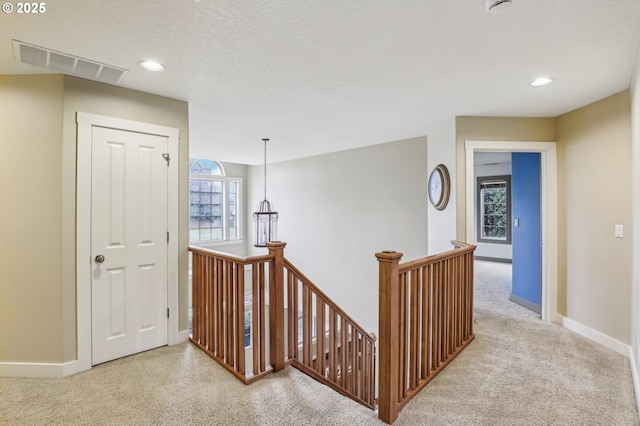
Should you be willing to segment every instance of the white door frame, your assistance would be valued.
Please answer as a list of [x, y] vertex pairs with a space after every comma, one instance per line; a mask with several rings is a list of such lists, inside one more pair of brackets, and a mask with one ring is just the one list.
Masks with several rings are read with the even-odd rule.
[[168, 174], [168, 228], [170, 235], [168, 246], [168, 291], [167, 300], [171, 315], [168, 321], [168, 345], [179, 343], [178, 320], [178, 161], [179, 129], [86, 113], [78, 112], [76, 117], [77, 127], [77, 184], [76, 193], [77, 197], [76, 214], [76, 313], [77, 335], [77, 361], [64, 372], [70, 374], [92, 369], [91, 305], [91, 155], [92, 127], [104, 127], [167, 137], [170, 158]]
[[542, 319], [549, 322], [560, 323], [561, 319], [557, 311], [557, 216], [557, 169], [556, 142], [522, 142], [500, 141], [465, 141], [465, 160], [466, 180], [465, 185], [466, 205], [465, 218], [467, 239], [474, 234], [475, 220], [474, 197], [475, 193], [474, 174], [474, 153], [483, 151], [536, 152], [541, 153], [541, 194], [542, 268]]

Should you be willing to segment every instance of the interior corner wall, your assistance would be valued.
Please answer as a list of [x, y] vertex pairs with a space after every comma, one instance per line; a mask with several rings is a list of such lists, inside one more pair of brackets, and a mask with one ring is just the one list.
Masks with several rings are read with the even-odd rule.
[[[558, 117], [556, 121], [558, 162], [558, 264], [565, 267], [559, 269], [559, 288], [565, 287], [566, 317], [625, 344], [630, 344], [631, 307], [632, 241], [633, 229], [632, 220], [630, 92], [625, 91]], [[616, 224], [624, 225], [624, 238], [616, 238], [613, 231]], [[559, 293], [558, 307], [561, 311], [562, 303]]]
[[428, 162], [424, 179], [428, 179], [429, 175], [437, 165], [444, 164], [449, 171], [451, 184], [449, 201], [445, 209], [440, 211], [428, 202], [428, 250], [429, 254], [441, 253], [452, 249], [450, 241], [456, 239], [456, 211], [457, 207], [456, 190], [456, 174], [455, 119], [451, 118], [435, 125], [428, 130], [427, 153]]
[[456, 117], [455, 127], [456, 159], [457, 168], [455, 181], [457, 205], [456, 214], [456, 225], [457, 239], [467, 242], [466, 228], [465, 217], [466, 211], [465, 186], [466, 182], [465, 149], [465, 141], [469, 140], [478, 141], [507, 141], [516, 142], [521, 141], [550, 142], [555, 141], [555, 118], [522, 118], [500, 117]]
[[43, 362], [60, 363], [64, 358], [61, 335], [63, 327], [61, 298], [62, 284], [62, 258], [61, 251], [63, 234], [61, 224], [63, 217], [61, 202], [64, 190], [62, 178], [63, 166], [60, 161], [62, 150], [63, 78], [58, 75], [41, 76], [0, 76], [0, 115], [2, 121], [0, 135], [0, 362]]
[[[404, 253], [403, 262], [427, 255], [427, 142], [426, 137], [405, 140], [267, 165], [267, 197], [279, 214], [278, 239], [287, 243], [284, 254], [287, 258], [364, 328], [377, 334], [378, 324], [378, 265], [375, 254], [384, 250], [393, 250]], [[248, 172], [249, 204], [246, 209], [248, 215], [263, 198], [263, 166], [250, 166]], [[246, 241], [254, 254], [266, 253], [266, 249], [252, 248], [254, 241], [250, 238]]]
[[[632, 343], [631, 341], [633, 370], [637, 376], [640, 370], [640, 247], [640, 49], [636, 59], [635, 68], [630, 91], [631, 97], [631, 125], [632, 179], [632, 236], [633, 240], [632, 255], [633, 260], [632, 269], [632, 297], [630, 301], [632, 311], [631, 322]], [[637, 388], [640, 384], [636, 378], [635, 384], [637, 399], [640, 404], [639, 388]]]

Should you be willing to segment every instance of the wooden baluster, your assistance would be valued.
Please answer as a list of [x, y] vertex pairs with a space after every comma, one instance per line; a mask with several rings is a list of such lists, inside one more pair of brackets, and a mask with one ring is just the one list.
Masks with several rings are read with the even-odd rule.
[[423, 380], [428, 377], [430, 370], [430, 361], [429, 357], [430, 353], [430, 326], [429, 328], [431, 310], [430, 305], [430, 281], [431, 265], [422, 267], [421, 281], [422, 307], [421, 312], [422, 318], [421, 331], [422, 333], [421, 338], [422, 348], [421, 359], [422, 357], [421, 365], [420, 378]]
[[444, 362], [448, 358], [449, 332], [449, 306], [450, 300], [449, 296], [450, 284], [450, 263], [448, 258], [444, 262], [444, 271], [443, 280], [444, 284], [443, 289], [443, 294], [444, 298], [442, 318], [443, 318], [443, 335], [441, 351], [441, 357]]
[[375, 253], [379, 264], [379, 354], [380, 358], [379, 371], [379, 385], [378, 396], [379, 418], [385, 422], [391, 424], [396, 420], [398, 413], [398, 403], [399, 395], [398, 390], [400, 354], [399, 336], [400, 328], [400, 306], [399, 275], [399, 262], [402, 257], [402, 253], [392, 252]]
[[200, 310], [200, 305], [202, 301], [200, 291], [201, 281], [200, 274], [201, 274], [200, 267], [200, 255], [196, 253], [192, 253], [192, 293], [193, 301], [192, 299], [191, 339], [194, 342], [199, 344], [200, 325], [199, 323], [201, 315]]
[[469, 298], [468, 286], [469, 282], [469, 253], [464, 255], [464, 269], [463, 284], [462, 290], [464, 299], [463, 306], [464, 319], [463, 322], [463, 329], [462, 333], [465, 341], [467, 340], [470, 333], [469, 330]]
[[310, 329], [311, 331], [312, 316], [310, 307], [311, 301], [311, 297], [309, 289], [306, 285], [303, 284], [302, 289], [302, 335], [303, 357], [303, 363], [308, 366], [311, 366], [311, 347], [312, 339]]
[[455, 292], [454, 305], [455, 313], [454, 320], [455, 330], [454, 351], [461, 345], [462, 341], [461, 337], [462, 333], [461, 332], [460, 327], [462, 323], [462, 316], [461, 303], [463, 302], [461, 290], [462, 276], [462, 269], [461, 271], [462, 263], [462, 257], [458, 256], [455, 260]]
[[331, 306], [329, 309], [329, 376], [330, 380], [337, 383], [337, 347], [336, 343], [337, 335], [337, 323], [335, 310]]
[[211, 320], [208, 316], [211, 309], [210, 304], [210, 295], [212, 283], [212, 279], [209, 275], [211, 267], [210, 265], [211, 260], [207, 258], [203, 258], [202, 271], [204, 275], [201, 281], [202, 300], [201, 311], [202, 314], [200, 324], [201, 322], [201, 343], [204, 348], [210, 351], [212, 346]]
[[441, 286], [440, 293], [441, 303], [439, 321], [441, 329], [440, 345], [439, 349], [440, 353], [440, 363], [446, 362], [446, 346], [447, 338], [446, 327], [447, 301], [448, 301], [447, 297], [448, 273], [447, 264], [446, 260], [441, 262]]
[[215, 322], [213, 318], [214, 296], [215, 296], [214, 291], [215, 280], [212, 275], [215, 261], [207, 256], [205, 259], [204, 271], [206, 275], [203, 280], [203, 312], [202, 324], [205, 335], [205, 339], [203, 343], [210, 353], [214, 353], [216, 333], [215, 335]]
[[368, 402], [372, 399], [371, 388], [372, 375], [371, 370], [371, 351], [370, 342], [368, 339], [363, 342], [363, 358], [364, 356], [363, 364], [363, 368], [364, 398], [363, 396], [364, 401]]
[[293, 301], [292, 310], [290, 314], [292, 323], [292, 338], [291, 351], [293, 358], [298, 359], [299, 357], [298, 349], [299, 341], [299, 283], [296, 277], [291, 273], [290, 276], [292, 283], [293, 294], [292, 299]]
[[192, 253], [192, 293], [193, 297], [192, 304], [192, 340], [199, 344], [200, 344], [200, 323], [202, 315], [200, 306], [202, 302], [201, 287], [201, 255], [197, 253]]
[[325, 376], [326, 355], [325, 346], [325, 303], [318, 297], [316, 297], [316, 370], [320, 375]]
[[261, 261], [259, 268], [259, 294], [258, 292], [260, 315], [259, 319], [260, 327], [260, 339], [259, 343], [260, 349], [260, 372], [266, 371], [266, 344], [265, 339], [266, 331], [265, 327], [266, 319], [266, 308], [265, 285], [265, 263]]
[[456, 266], [457, 262], [457, 258], [450, 258], [450, 290], [449, 313], [449, 342], [447, 354], [449, 358], [455, 351], [456, 341], [455, 325], [456, 323], [456, 304], [457, 300], [456, 297], [457, 277]]
[[401, 273], [399, 276], [400, 300], [400, 334], [399, 347], [400, 351], [399, 364], [399, 379], [397, 383], [398, 389], [399, 402], [407, 396], [407, 329], [408, 323], [407, 310], [408, 306], [407, 301], [407, 273]]
[[419, 269], [413, 269], [410, 274], [410, 321], [409, 356], [409, 389], [413, 390], [418, 386], [419, 362], [418, 350], [420, 345], [419, 338], [419, 321], [420, 317], [419, 310], [419, 306], [420, 298], [418, 288]]
[[359, 399], [364, 399], [362, 378], [363, 378], [362, 364], [363, 360], [363, 350], [362, 352], [363, 337], [360, 331], [356, 330], [355, 333], [355, 337], [352, 338], [352, 345], [355, 344], [354, 357], [354, 363], [351, 371], [355, 374], [354, 387], [354, 394], [357, 395]]
[[341, 336], [342, 340], [341, 347], [340, 352], [341, 350], [341, 383], [343, 388], [350, 391], [350, 346], [349, 341], [350, 331], [349, 324], [345, 317], [341, 315], [340, 317], [341, 327]]
[[440, 262], [434, 264], [434, 274], [432, 287], [433, 297], [432, 330], [432, 365], [435, 370], [439, 367], [441, 360], [440, 354], [441, 336], [442, 336], [441, 332], [440, 323], [442, 315], [442, 302], [441, 298], [442, 278], [442, 263]]
[[350, 376], [350, 388], [352, 392], [357, 395], [358, 388], [357, 384], [358, 372], [357, 364], [358, 360], [358, 333], [354, 324], [351, 324], [350, 327], [351, 331], [349, 348], [350, 350], [350, 370], [349, 368]]
[[449, 284], [450, 288], [449, 295], [449, 340], [447, 353], [447, 357], [449, 357], [454, 353], [455, 349], [455, 309], [456, 301], [455, 297], [456, 279], [456, 270], [455, 266], [456, 262], [456, 258], [451, 258], [449, 261], [450, 280]]
[[[371, 342], [369, 346], [369, 362], [370, 364], [368, 378], [369, 376], [369, 393], [370, 391], [369, 400], [372, 405], [376, 399], [376, 384], [375, 379], [376, 375], [376, 358], [377, 354], [376, 349], [375, 342]], [[375, 339], [376, 335], [373, 335], [374, 340]], [[397, 417], [397, 410], [396, 415]]]
[[260, 316], [259, 283], [258, 270], [259, 266], [256, 264], [252, 264], [252, 279], [251, 284], [252, 288], [251, 315], [251, 335], [252, 349], [253, 375], [258, 375], [261, 371], [259, 367], [259, 355], [260, 357], [259, 348], [259, 320]]
[[296, 319], [295, 311], [296, 311], [294, 295], [294, 288], [295, 280], [291, 271], [287, 271], [287, 335], [288, 351], [287, 355], [289, 359], [295, 358], [296, 340], [296, 329], [295, 331], [296, 324], [295, 317]]
[[232, 263], [228, 261], [224, 261], [224, 274], [225, 296], [225, 356], [224, 358], [227, 365], [233, 365], [233, 359], [234, 355], [233, 346], [233, 325], [234, 317], [233, 313], [234, 309], [232, 279]]
[[[205, 282], [207, 273], [206, 268], [206, 256], [198, 255], [197, 260], [198, 266], [194, 271], [193, 284], [195, 285], [193, 298], [197, 294], [198, 299], [197, 306], [194, 304], [193, 318], [194, 336], [196, 336], [195, 329], [197, 328], [198, 343], [203, 347], [204, 337], [207, 331], [206, 328], [206, 317], [207, 313], [206, 304]], [[194, 257], [194, 262], [196, 261], [196, 257]], [[196, 272], [198, 276], [196, 278]]]
[[474, 253], [469, 251], [468, 255], [469, 259], [468, 260], [467, 288], [467, 300], [468, 330], [468, 334], [467, 339], [473, 335], [473, 326], [474, 322], [473, 305], [474, 295], [473, 291], [474, 283]]
[[237, 300], [236, 307], [237, 305], [236, 319], [237, 317], [236, 343], [237, 361], [236, 370], [244, 376], [246, 371], [245, 360], [245, 314], [244, 291], [244, 264], [237, 264], [236, 278], [237, 286], [236, 296]]
[[212, 262], [215, 264], [215, 275], [216, 297], [215, 301], [216, 305], [216, 320], [214, 324], [215, 336], [217, 336], [217, 340], [215, 350], [215, 354], [222, 359], [224, 359], [224, 297], [223, 269], [222, 267], [223, 259], [216, 259]]
[[338, 349], [339, 355], [339, 383], [344, 389], [345, 385], [347, 361], [346, 355], [347, 349], [347, 326], [342, 315], [338, 315], [339, 324], [340, 344]]

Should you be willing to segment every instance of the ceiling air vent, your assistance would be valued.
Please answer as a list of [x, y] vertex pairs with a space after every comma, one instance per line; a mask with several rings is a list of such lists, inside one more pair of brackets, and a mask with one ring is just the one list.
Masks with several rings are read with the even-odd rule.
[[76, 76], [101, 82], [115, 85], [119, 83], [122, 77], [127, 70], [125, 69], [82, 58], [35, 45], [13, 40], [15, 55], [17, 62], [39, 67], [69, 75]]

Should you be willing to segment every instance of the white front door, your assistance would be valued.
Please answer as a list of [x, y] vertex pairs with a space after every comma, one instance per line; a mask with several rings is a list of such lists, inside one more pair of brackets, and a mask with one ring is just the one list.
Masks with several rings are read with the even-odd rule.
[[92, 127], [91, 224], [91, 261], [92, 277], [91, 300], [92, 334], [92, 365], [97, 364], [167, 344], [168, 281], [167, 274], [168, 223], [167, 218], [168, 186], [168, 162], [163, 156], [167, 151], [168, 137], [100, 127]]

